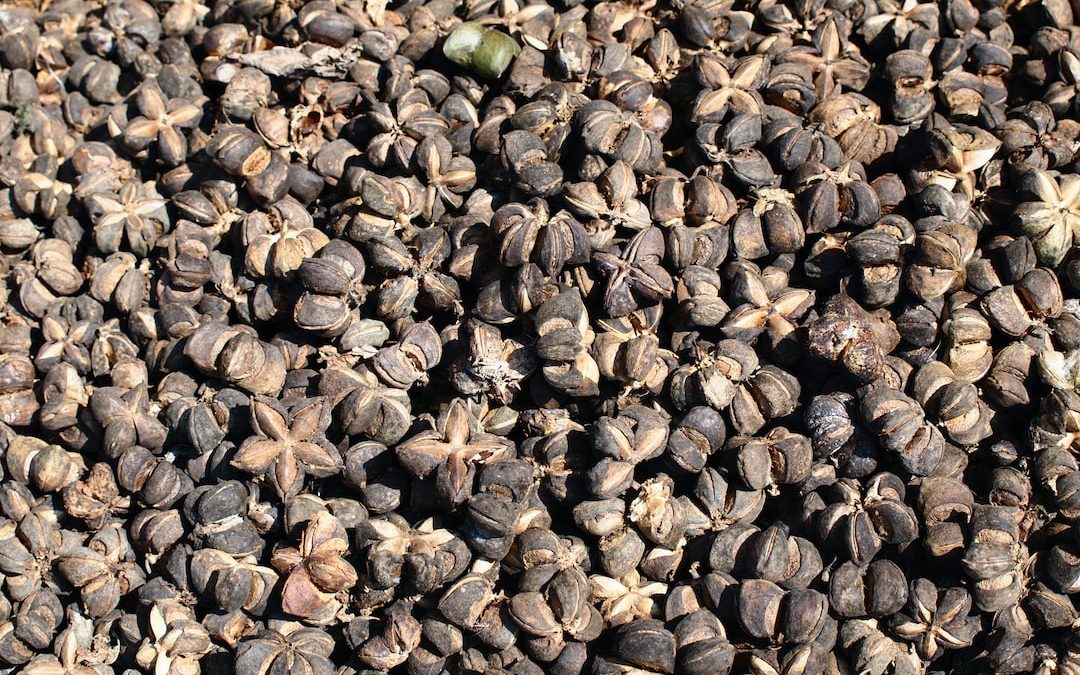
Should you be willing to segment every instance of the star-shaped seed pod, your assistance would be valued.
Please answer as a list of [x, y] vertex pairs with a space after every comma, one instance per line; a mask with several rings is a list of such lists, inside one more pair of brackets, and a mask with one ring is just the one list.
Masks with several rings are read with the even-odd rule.
[[590, 258], [592, 247], [584, 226], [567, 211], [552, 212], [546, 200], [536, 198], [525, 204], [515, 202], [500, 207], [492, 217], [492, 229], [499, 238], [500, 246], [500, 259], [505, 265], [513, 267], [522, 265], [530, 261], [535, 262], [547, 276], [555, 275], [565, 267], [587, 263]]
[[622, 317], [640, 307], [652, 305], [672, 296], [675, 287], [670, 275], [661, 265], [665, 249], [663, 234], [659, 228], [650, 227], [635, 235], [620, 253], [601, 251], [594, 252], [593, 259], [597, 267], [608, 279], [604, 297], [604, 308], [610, 317]]
[[325, 398], [302, 399], [287, 408], [280, 402], [265, 396], [251, 398], [251, 423], [255, 434], [244, 442], [232, 460], [232, 465], [248, 473], [265, 477], [281, 498], [298, 494], [306, 476], [324, 478], [338, 473], [342, 467], [341, 454], [326, 441], [324, 434], [330, 422], [330, 405]]
[[830, 17], [820, 24], [813, 34], [813, 47], [796, 47], [783, 56], [784, 61], [807, 66], [814, 74], [815, 88], [819, 99], [824, 99], [838, 92], [843, 88], [860, 92], [869, 81], [871, 72], [870, 65], [860, 54], [857, 47], [848, 43], [835, 18]]
[[149, 400], [148, 388], [144, 385], [125, 391], [118, 387], [102, 387], [94, 390], [90, 398], [90, 410], [104, 431], [103, 443], [106, 454], [117, 458], [124, 450], [137, 445], [153, 450], [160, 450], [167, 436], [167, 429], [156, 416], [158, 405]]
[[513, 450], [513, 444], [507, 439], [479, 430], [478, 421], [461, 399], [455, 399], [431, 426], [429, 430], [421, 432], [398, 445], [396, 449], [399, 460], [408, 471], [418, 478], [425, 478], [435, 472], [437, 484], [445, 482], [450, 495], [460, 494], [473, 480], [476, 466], [495, 461], [511, 454]]
[[925, 672], [924, 665], [912, 646], [906, 646], [885, 634], [879, 621], [875, 619], [856, 619], [844, 622], [840, 627], [838, 640], [840, 645], [849, 652], [854, 666], [859, 672], [874, 675], [883, 675], [888, 672], [897, 675], [920, 675]]
[[378, 132], [367, 145], [367, 155], [376, 167], [396, 166], [407, 170], [411, 165], [416, 148], [425, 136], [444, 131], [449, 124], [431, 105], [429, 97], [423, 89], [411, 88], [391, 103], [373, 101], [365, 114]]
[[166, 207], [168, 203], [158, 192], [153, 183], [141, 183], [133, 180], [123, 183], [115, 193], [95, 193], [85, 200], [90, 219], [93, 224], [94, 239], [97, 246], [103, 253], [110, 254], [125, 249], [140, 258], [148, 257], [162, 235], [169, 231], [171, 223]]
[[522, 383], [535, 368], [535, 358], [523, 344], [511, 338], [503, 339], [502, 334], [497, 327], [475, 320], [471, 320], [462, 327], [468, 351], [452, 367], [451, 381], [458, 391], [466, 395], [486, 394], [503, 404], [509, 404], [520, 390]]
[[730, 65], [717, 55], [704, 53], [696, 57], [694, 67], [698, 78], [705, 88], [695, 99], [691, 112], [693, 121], [699, 123], [722, 121], [729, 111], [745, 114], [760, 114], [765, 106], [759, 91], [767, 79], [770, 68], [770, 59], [762, 55], [753, 55], [739, 60]]
[[235, 670], [239, 673], [257, 673], [286, 672], [301, 675], [333, 675], [335, 668], [330, 658], [335, 646], [335, 640], [321, 629], [295, 626], [281, 626], [282, 632], [272, 629], [261, 630], [254, 636], [240, 642], [236, 649]]
[[981, 620], [977, 614], [972, 615], [972, 600], [970, 594], [962, 587], [940, 588], [928, 579], [921, 578], [912, 581], [907, 611], [893, 618], [891, 630], [902, 639], [915, 643], [916, 649], [921, 658], [931, 661], [938, 657], [946, 649], [959, 649], [970, 645], [981, 628]]
[[282, 611], [315, 623], [324, 623], [334, 618], [341, 606], [335, 595], [356, 585], [358, 579], [355, 568], [342, 557], [350, 550], [348, 537], [341, 522], [328, 512], [322, 511], [309, 521], [302, 534], [298, 547], [280, 548], [274, 552], [271, 563], [280, 573], [288, 575], [281, 591], [281, 601]]
[[1031, 238], [1038, 258], [1042, 264], [1052, 267], [1059, 265], [1071, 248], [1075, 237], [1080, 230], [1080, 176], [1067, 174], [1055, 179], [1048, 171], [1034, 170], [1024, 176], [1022, 183], [1034, 200], [1019, 203], [1014, 210], [1013, 218], [1017, 231]]
[[130, 119], [121, 136], [122, 143], [130, 150], [137, 153], [156, 145], [160, 159], [168, 166], [176, 166], [186, 159], [188, 144], [183, 131], [196, 127], [202, 117], [202, 111], [196, 103], [182, 98], [167, 99], [155, 78], [142, 83], [134, 97], [135, 103], [141, 115]]
[[369, 237], [362, 243], [371, 267], [386, 278], [374, 292], [377, 314], [386, 321], [407, 317], [421, 306], [456, 312], [461, 311], [461, 291], [456, 280], [443, 272], [445, 262], [451, 251], [451, 242], [444, 228], [433, 227], [419, 231], [405, 243], [398, 237], [383, 235]]
[[665, 596], [668, 592], [667, 584], [642, 579], [636, 568], [631, 570], [619, 578], [597, 575], [589, 576], [591, 600], [600, 603], [600, 611], [609, 627], [621, 625], [640, 618], [651, 618], [659, 615], [659, 606], [653, 598], [657, 596]]
[[135, 654], [135, 662], [144, 669], [151, 669], [159, 675], [196, 675], [201, 671], [199, 661], [214, 648], [208, 632], [195, 617], [190, 609], [174, 600], [163, 600], [153, 603], [148, 614], [149, 633], [142, 641]]
[[764, 333], [766, 338], [765, 343], [773, 358], [777, 359], [798, 349], [795, 343], [797, 322], [803, 317], [813, 304], [815, 296], [813, 290], [789, 287], [789, 275], [780, 264], [760, 269], [750, 261], [736, 261], [731, 264], [727, 272], [730, 303], [734, 306], [720, 324], [721, 333], [726, 338], [754, 343]]
[[583, 143], [588, 150], [614, 161], [624, 161], [637, 172], [651, 173], [659, 163], [663, 145], [658, 135], [645, 129], [634, 114], [620, 110], [614, 103], [604, 100], [592, 100], [580, 108], [575, 115], [575, 125], [579, 128]]
[[82, 605], [87, 616], [99, 618], [116, 608], [125, 595], [141, 586], [145, 580], [145, 574], [135, 561], [135, 555], [124, 530], [114, 524], [97, 533], [87, 542], [86, 546], [73, 550], [61, 556], [57, 562], [57, 569], [69, 583], [80, 589]]

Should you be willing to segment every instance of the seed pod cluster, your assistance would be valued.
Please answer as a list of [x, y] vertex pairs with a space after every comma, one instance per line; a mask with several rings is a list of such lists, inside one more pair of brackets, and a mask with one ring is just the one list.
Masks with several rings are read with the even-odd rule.
[[577, 674], [1073, 673], [1080, 670], [1080, 122], [1080, 42], [1074, 7], [1062, 0], [831, 0], [489, 1], [56, 0], [6, 3], [0, 16], [0, 674], [408, 673], [412, 675]]

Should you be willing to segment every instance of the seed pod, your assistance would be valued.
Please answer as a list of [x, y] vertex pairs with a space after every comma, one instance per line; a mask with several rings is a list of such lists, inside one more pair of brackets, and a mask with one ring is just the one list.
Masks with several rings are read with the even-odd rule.
[[829, 595], [832, 607], [845, 618], [883, 618], [895, 613], [907, 603], [908, 594], [907, 581], [901, 569], [893, 562], [886, 560], [877, 560], [864, 567], [860, 567], [851, 562], [845, 562], [830, 576]]
[[43, 492], [58, 492], [78, 479], [86, 469], [80, 455], [66, 451], [58, 446], [51, 445], [37, 438], [25, 436], [15, 436], [8, 444], [5, 463], [12, 478]]
[[596, 394], [599, 375], [598, 366], [587, 350], [595, 336], [589, 325], [587, 312], [577, 291], [568, 291], [560, 294], [547, 301], [537, 310], [536, 321], [539, 338], [535, 350], [544, 363], [542, 371], [548, 384], [571, 395], [586, 396]]
[[484, 78], [497, 79], [503, 74], [520, 52], [520, 48], [514, 40], [504, 33], [491, 29], [487, 29], [476, 22], [464, 22], [455, 28], [443, 44], [443, 51], [447, 58], [461, 66], [473, 69]]
[[860, 403], [860, 415], [874, 432], [880, 434], [883, 445], [889, 451], [896, 454], [903, 467], [914, 475], [929, 476], [941, 461], [944, 453], [944, 441], [938, 429], [927, 422], [918, 403], [900, 392], [886, 388], [876, 388], [865, 394]]
[[992, 411], [980, 397], [975, 385], [958, 380], [946, 365], [937, 361], [932, 361], [919, 368], [913, 379], [913, 392], [928, 414], [936, 417], [952, 442], [967, 445], [977, 444], [991, 434]]
[[220, 378], [252, 393], [277, 394], [284, 384], [285, 372], [284, 356], [277, 347], [260, 341], [249, 333], [215, 322], [209, 322], [201, 325], [189, 339], [184, 348], [184, 352], [201, 371]]
[[674, 635], [662, 627], [662, 622], [651, 619], [641, 619], [619, 627], [614, 633], [612, 649], [619, 660], [650, 671], [664, 673], [673, 673], [675, 668], [676, 646]]
[[635, 523], [644, 536], [660, 546], [671, 547], [682, 537], [686, 527], [686, 515], [679, 501], [673, 498], [673, 482], [670, 477], [662, 474], [648, 481], [641, 487], [638, 497], [631, 503], [629, 517], [631, 522]]
[[799, 434], [793, 434], [783, 427], [776, 427], [762, 438], [737, 437], [730, 440], [725, 451], [733, 455], [734, 472], [750, 489], [759, 490], [779, 485], [800, 483], [809, 476], [812, 462], [812, 449], [809, 439]]
[[865, 384], [878, 379], [882, 376], [885, 366], [884, 356], [899, 342], [899, 336], [893, 326], [875, 319], [845, 295], [837, 295], [830, 299], [820, 318], [808, 326], [808, 347], [811, 353], [830, 360], [839, 360], [858, 382]]
[[965, 573], [974, 580], [972, 594], [976, 605], [984, 611], [998, 611], [1016, 602], [1022, 590], [1024, 573], [1020, 565], [1027, 557], [1027, 549], [1020, 540], [1015, 507], [983, 505], [975, 505], [972, 516], [972, 541], [966, 550], [962, 562]]

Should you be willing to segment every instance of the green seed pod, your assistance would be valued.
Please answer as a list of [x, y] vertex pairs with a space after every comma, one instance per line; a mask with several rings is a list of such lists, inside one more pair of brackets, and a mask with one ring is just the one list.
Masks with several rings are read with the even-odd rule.
[[465, 22], [458, 26], [444, 42], [443, 53], [453, 62], [473, 70], [484, 78], [495, 79], [501, 76], [520, 51], [520, 47], [513, 38], [506, 34], [496, 30], [485, 28], [476, 22]]
[[491, 79], [496, 79], [502, 75], [520, 51], [520, 46], [507, 34], [493, 30], [488, 30], [482, 37], [478, 49], [473, 53], [472, 66], [475, 71], [482, 76]]
[[484, 34], [488, 30], [476, 22], [463, 22], [446, 39], [443, 46], [444, 55], [455, 63], [464, 67], [471, 67], [473, 55], [479, 47]]

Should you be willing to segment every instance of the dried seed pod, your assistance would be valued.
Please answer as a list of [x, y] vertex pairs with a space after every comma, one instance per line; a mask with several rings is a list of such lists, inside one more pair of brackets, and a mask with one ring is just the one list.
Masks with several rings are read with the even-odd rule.
[[711, 407], [698, 406], [688, 410], [668, 436], [666, 455], [669, 461], [685, 471], [692, 473], [698, 473], [704, 468], [709, 457], [722, 446], [726, 437], [726, 426], [721, 415]]
[[469, 495], [474, 474], [471, 467], [500, 459], [510, 451], [511, 445], [508, 440], [480, 430], [476, 419], [460, 399], [455, 399], [428, 431], [424, 431], [399, 444], [396, 449], [400, 461], [409, 472], [421, 479], [435, 472], [437, 484], [445, 481], [445, 490], [440, 490], [451, 503], [459, 503]]
[[903, 572], [895, 563], [887, 560], [875, 560], [865, 567], [861, 567], [850, 561], [844, 563], [834, 571], [829, 580], [829, 591], [830, 603], [834, 610], [846, 618], [883, 618], [898, 612], [908, 601], [908, 584]]
[[318, 389], [319, 394], [328, 398], [337, 413], [333, 417], [340, 429], [350, 434], [361, 434], [381, 443], [394, 443], [402, 438], [411, 424], [410, 405], [407, 390], [388, 387], [381, 382], [374, 372], [361, 364], [353, 368], [329, 365], [321, 374]]
[[799, 381], [792, 374], [775, 366], [767, 365], [760, 368], [745, 381], [738, 386], [731, 404], [731, 418], [734, 429], [741, 434], [753, 434], [760, 430], [766, 423], [772, 420], [785, 417], [795, 411], [800, 393]]
[[1037, 268], [1028, 272], [1014, 285], [1003, 286], [992, 291], [984, 297], [982, 304], [983, 310], [994, 327], [1008, 335], [1016, 337], [1023, 335], [1039, 322], [1058, 315], [1062, 311], [1063, 299], [1056, 275], [1045, 269]]
[[341, 557], [349, 549], [347, 537], [340, 521], [327, 512], [321, 512], [310, 521], [301, 536], [299, 548], [281, 548], [275, 551], [272, 560], [273, 566], [288, 577], [282, 589], [282, 610], [287, 613], [317, 622], [331, 619], [337, 608], [334, 593], [353, 586], [358, 579], [354, 568]]
[[77, 480], [86, 471], [81, 455], [68, 451], [37, 438], [26, 436], [16, 436], [9, 441], [5, 457], [5, 463], [12, 478], [41, 492], [58, 492]]
[[113, 515], [125, 512], [130, 503], [130, 498], [121, 494], [112, 470], [107, 463], [97, 463], [91, 467], [86, 477], [67, 486], [62, 493], [65, 511], [72, 516], [84, 520], [92, 530], [100, 530], [112, 519]]
[[661, 546], [668, 547], [674, 546], [682, 536], [685, 530], [687, 517], [681, 503], [673, 496], [674, 484], [670, 477], [662, 474], [645, 482], [639, 490], [639, 495], [630, 505], [629, 518], [647, 539]]
[[284, 356], [278, 348], [259, 340], [248, 332], [216, 322], [207, 322], [199, 326], [185, 344], [184, 352], [201, 371], [220, 378], [254, 394], [277, 394], [284, 384], [285, 372]]
[[[18, 427], [29, 425], [40, 406], [33, 390], [35, 378], [34, 363], [27, 357], [14, 354], [0, 355], [0, 421]], [[61, 379], [70, 366], [65, 363], [53, 367], [58, 373], [54, 380]], [[71, 392], [73, 400], [78, 401], [78, 393], [73, 388]], [[81, 381], [76, 375], [75, 381]]]
[[758, 186], [754, 193], [754, 201], [738, 212], [732, 224], [732, 248], [735, 255], [740, 258], [755, 260], [771, 254], [793, 253], [802, 248], [805, 240], [805, 226], [795, 207], [795, 195], [781, 188]]
[[1030, 237], [1040, 262], [1054, 268], [1061, 263], [1072, 244], [1073, 234], [1076, 230], [1076, 219], [1080, 214], [1080, 185], [1072, 175], [1063, 176], [1058, 180], [1045, 171], [1035, 170], [1024, 176], [1024, 185], [1034, 200], [1017, 204], [1013, 216], [1015, 226], [1020, 233]]
[[492, 227], [501, 240], [500, 258], [507, 267], [521, 265], [532, 260], [549, 276], [557, 274], [564, 266], [584, 264], [590, 260], [591, 246], [585, 227], [566, 211], [550, 213], [548, 205], [543, 199], [533, 199], [528, 204], [512, 203], [499, 208], [492, 217]]
[[[1034, 352], [1025, 342], [1015, 342], [1005, 346], [995, 356], [989, 372], [986, 377], [987, 386], [983, 392], [990, 400], [1003, 408], [1010, 408], [1018, 406], [1026, 406], [1030, 401], [1028, 385]], [[1060, 353], [1048, 351], [1040, 354], [1038, 364], [1042, 373], [1044, 361], [1051, 362], [1056, 358], [1051, 355]], [[1055, 374], [1061, 374], [1062, 367], [1055, 364], [1046, 369]], [[1049, 380], [1044, 375], [1044, 382]]]
[[816, 526], [821, 539], [845, 554], [855, 563], [865, 565], [875, 557], [884, 544], [907, 544], [919, 536], [919, 523], [914, 511], [904, 503], [904, 488], [898, 477], [888, 473], [880, 473], [870, 479], [868, 487], [864, 489], [853, 479], [840, 479], [830, 489], [832, 502], [818, 514]]
[[330, 422], [330, 404], [323, 398], [301, 399], [287, 408], [279, 402], [263, 395], [251, 399], [251, 425], [255, 434], [246, 440], [231, 461], [232, 465], [245, 472], [266, 477], [281, 497], [296, 495], [306, 476], [323, 477], [335, 475], [342, 469], [341, 455], [326, 440], [324, 434]]
[[964, 526], [970, 518], [974, 504], [974, 498], [970, 489], [961, 482], [955, 479], [942, 477], [929, 477], [924, 479], [920, 487], [917, 505], [925, 523], [927, 531], [924, 541], [924, 546], [931, 555], [938, 557], [946, 555], [954, 551], [962, 550], [967, 540]]
[[676, 653], [676, 641], [674, 635], [663, 627], [662, 622], [654, 619], [640, 619], [619, 627], [613, 632], [612, 652], [619, 661], [650, 672], [671, 673], [675, 672]]
[[330, 675], [335, 671], [330, 657], [335, 645], [334, 640], [325, 632], [317, 628], [283, 626], [284, 633], [271, 629], [262, 630], [254, 636], [239, 643], [236, 650], [235, 669], [239, 672], [255, 672], [277, 668], [296, 668], [312, 675]]
[[588, 350], [595, 336], [589, 324], [589, 317], [578, 290], [565, 291], [546, 301], [537, 311], [535, 318], [539, 338], [535, 347], [537, 355], [544, 363], [542, 371], [546, 381], [553, 387], [570, 395], [583, 396], [595, 395], [598, 391], [599, 369]]
[[976, 605], [984, 611], [998, 611], [1016, 603], [1023, 589], [1027, 549], [1020, 540], [1016, 507], [976, 504], [972, 513], [972, 540], [965, 551], [962, 563], [965, 572], [973, 581], [972, 594]]
[[498, 328], [474, 320], [466, 324], [465, 329], [469, 345], [468, 354], [452, 366], [452, 382], [459, 392], [468, 395], [487, 393], [500, 403], [509, 403], [520, 390], [521, 381], [530, 375], [535, 367], [535, 360], [530, 352], [517, 340], [503, 338]]
[[962, 587], [939, 588], [929, 579], [916, 579], [912, 581], [907, 613], [899, 614], [892, 620], [894, 633], [904, 640], [915, 642], [917, 653], [926, 660], [932, 660], [938, 657], [944, 648], [960, 648], [971, 644], [981, 627], [980, 617], [971, 614], [971, 595]]
[[820, 317], [809, 325], [807, 345], [811, 353], [829, 360], [840, 361], [861, 385], [880, 379], [885, 368], [885, 356], [899, 343], [899, 336], [892, 324], [880, 321], [870, 315], [849, 297], [841, 294], [831, 297]]
[[86, 614], [91, 617], [101, 617], [116, 608], [123, 596], [142, 585], [145, 580], [144, 573], [135, 562], [135, 555], [123, 530], [115, 524], [98, 532], [88, 541], [86, 546], [63, 555], [57, 562], [58, 569], [67, 581], [80, 589], [82, 601]]
[[929, 301], [961, 288], [965, 279], [966, 266], [974, 255], [978, 235], [973, 227], [965, 223], [947, 222], [934, 229], [920, 233], [915, 240], [910, 264], [906, 267], [906, 285], [909, 290], [924, 301]]
[[725, 445], [725, 454], [730, 454], [734, 472], [750, 489], [760, 490], [782, 485], [800, 483], [810, 476], [813, 453], [810, 441], [806, 436], [792, 433], [784, 427], [775, 427], [762, 437], [734, 437]]
[[306, 258], [298, 267], [298, 276], [306, 291], [295, 304], [293, 313], [294, 319], [299, 327], [327, 336], [333, 337], [345, 332], [352, 322], [351, 310], [365, 299], [367, 292], [363, 282], [366, 267], [363, 257], [357, 249], [343, 240], [331, 240], [313, 257]]
[[932, 361], [922, 366], [915, 374], [912, 383], [914, 397], [922, 404], [928, 415], [936, 417], [951, 441], [963, 445], [974, 445], [990, 436], [993, 412], [981, 398], [975, 385], [959, 380], [946, 365], [938, 361]]
[[857, 423], [854, 396], [841, 392], [814, 397], [806, 407], [804, 419], [816, 458], [831, 458], [845, 477], [858, 478], [871, 474], [877, 469], [877, 446], [866, 430]]
[[895, 390], [880, 386], [863, 395], [860, 404], [860, 415], [873, 432], [880, 434], [883, 446], [897, 457], [904, 469], [915, 475], [924, 476], [930, 475], [941, 461], [944, 453], [944, 440], [935, 426], [926, 421], [923, 410], [916, 401]]
[[149, 611], [149, 633], [138, 647], [135, 657], [136, 662], [143, 668], [154, 668], [171, 675], [199, 669], [199, 660], [212, 650], [212, 645], [207, 629], [195, 619], [191, 610], [177, 602], [165, 601], [154, 602]]
[[948, 365], [959, 379], [970, 382], [977, 381], [987, 374], [993, 363], [994, 354], [989, 342], [992, 336], [992, 330], [986, 318], [976, 309], [965, 304], [967, 298], [959, 292], [950, 299], [947, 315], [941, 323], [941, 329], [945, 336], [946, 349], [941, 360]]
[[622, 161], [640, 173], [652, 173], [660, 161], [661, 143], [658, 135], [644, 129], [635, 115], [622, 111], [613, 102], [602, 100], [593, 100], [581, 107], [575, 114], [575, 124], [579, 129], [585, 148], [613, 161]]

